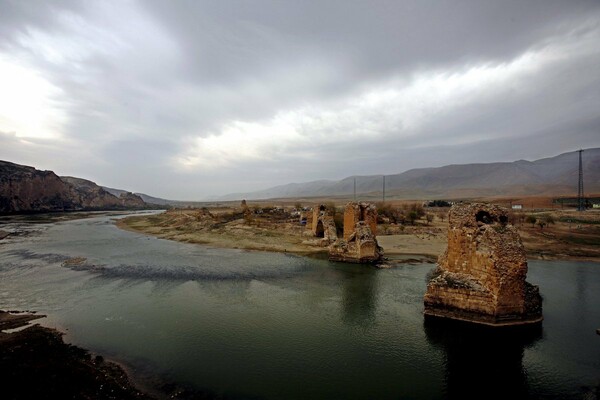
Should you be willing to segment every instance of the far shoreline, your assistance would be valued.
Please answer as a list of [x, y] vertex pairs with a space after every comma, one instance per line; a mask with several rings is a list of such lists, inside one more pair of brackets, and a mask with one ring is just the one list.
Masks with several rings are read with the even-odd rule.
[[[163, 227], [161, 232], [155, 231], [152, 226], [147, 224], [141, 225], [132, 223], [134, 218], [143, 218], [149, 216], [139, 215], [131, 215], [115, 221], [115, 226], [122, 230], [168, 240], [207, 246], [220, 249], [232, 249], [250, 251], [258, 251], [280, 253], [288, 253], [303, 256], [321, 258], [326, 257], [328, 253], [327, 247], [321, 247], [306, 244], [302, 245], [296, 244], [288, 246], [275, 244], [267, 245], [240, 237], [238, 242], [233, 237], [223, 241], [221, 233], [211, 232], [204, 232], [194, 237], [186, 236], [179, 236], [174, 232], [176, 228], [168, 227]], [[438, 258], [445, 250], [447, 244], [445, 231], [437, 235], [421, 235], [426, 237], [421, 237], [417, 234], [410, 233], [391, 235], [379, 235], [377, 239], [380, 245], [384, 250], [384, 256], [393, 258], [402, 257], [420, 259], [427, 262], [436, 263]], [[555, 247], [549, 246], [542, 250], [538, 248], [532, 249], [526, 245], [527, 256], [528, 260], [600, 262], [600, 257], [565, 254], [551, 251]], [[153, 215], [165, 215], [163, 213]]]

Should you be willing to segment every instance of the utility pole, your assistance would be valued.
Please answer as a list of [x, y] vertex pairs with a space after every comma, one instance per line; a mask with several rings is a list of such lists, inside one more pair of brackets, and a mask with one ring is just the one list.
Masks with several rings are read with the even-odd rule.
[[383, 175], [383, 189], [382, 202], [385, 203], [385, 175]]
[[585, 211], [584, 189], [583, 184], [583, 175], [582, 158], [582, 154], [584, 150], [581, 149], [578, 151], [579, 155], [579, 170], [578, 193], [578, 206], [577, 210], [580, 211]]
[[354, 202], [356, 202], [356, 177], [354, 177]]

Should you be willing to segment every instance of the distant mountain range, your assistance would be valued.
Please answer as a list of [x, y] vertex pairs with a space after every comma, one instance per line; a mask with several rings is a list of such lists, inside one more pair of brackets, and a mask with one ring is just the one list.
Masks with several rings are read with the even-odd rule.
[[[577, 194], [578, 170], [578, 152], [569, 152], [554, 157], [537, 160], [478, 164], [450, 165], [442, 167], [414, 169], [399, 174], [385, 175], [386, 189], [386, 198], [409, 199], [427, 199], [440, 198], [451, 199], [484, 197], [545, 195], [546, 196], [573, 195]], [[73, 177], [60, 177], [51, 171], [45, 171], [5, 161], [0, 161], [0, 214], [53, 211], [139, 209], [147, 208], [201, 206], [206, 203], [169, 200], [123, 190], [99, 186], [92, 181]], [[236, 193], [212, 199], [218, 201], [321, 197], [352, 197], [356, 181], [356, 191], [363, 199], [378, 198], [382, 194], [383, 175], [365, 176], [351, 176], [338, 181], [321, 180], [303, 183], [292, 183], [249, 193]], [[600, 148], [585, 149], [583, 156], [584, 189], [587, 194], [600, 193]]]
[[5, 161], [0, 161], [0, 214], [86, 210], [119, 210], [152, 208], [141, 197], [129, 192], [124, 192], [116, 196], [105, 190], [91, 181], [73, 177], [59, 177], [54, 172], [37, 170], [33, 167], [16, 164]]
[[[577, 193], [578, 173], [578, 152], [569, 152], [554, 157], [531, 161], [524, 161], [454, 165], [432, 168], [413, 169], [399, 174], [385, 176], [387, 196], [396, 198], [427, 199], [443, 197], [448, 198], [513, 195], [525, 196], [534, 195], [572, 195]], [[235, 193], [213, 199], [222, 201], [245, 199], [250, 200], [284, 198], [326, 197], [333, 196], [353, 196], [355, 179], [357, 194], [382, 193], [383, 175], [371, 175], [369, 176], [351, 176], [338, 181], [321, 180], [303, 183], [291, 183], [249, 193]], [[600, 192], [600, 148], [584, 149], [583, 158], [584, 186], [586, 193]]]

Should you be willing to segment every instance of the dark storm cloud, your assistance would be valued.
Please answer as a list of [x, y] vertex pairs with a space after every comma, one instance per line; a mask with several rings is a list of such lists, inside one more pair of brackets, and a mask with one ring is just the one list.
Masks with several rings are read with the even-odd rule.
[[100, 183], [161, 196], [191, 199], [217, 194], [258, 189], [282, 183], [361, 174], [393, 173], [416, 167], [549, 156], [580, 147], [599, 146], [597, 111], [600, 107], [600, 5], [597, 1], [483, 1], [439, 2], [428, 1], [226, 2], [198, 1], [28, 2], [0, 0], [0, 68], [26, 83], [32, 76], [44, 81], [27, 89], [17, 104], [32, 104], [31, 95], [46, 112], [35, 124], [22, 118], [23, 112], [8, 100], [19, 93], [0, 94], [0, 131], [13, 133], [0, 134], [0, 158], [94, 179]]

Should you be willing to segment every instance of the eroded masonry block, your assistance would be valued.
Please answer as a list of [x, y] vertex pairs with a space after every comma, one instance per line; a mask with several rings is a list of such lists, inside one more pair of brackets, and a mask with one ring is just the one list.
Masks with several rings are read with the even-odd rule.
[[497, 206], [485, 204], [459, 204], [452, 207], [449, 213], [448, 245], [446, 251], [439, 257], [438, 266], [429, 280], [424, 300], [426, 315], [451, 318], [493, 325], [509, 325], [533, 323], [542, 321], [542, 305], [538, 287], [526, 282], [527, 268], [526, 254], [519, 235], [514, 227], [508, 223], [507, 211]]
[[347, 241], [356, 230], [356, 224], [361, 221], [364, 221], [369, 227], [374, 237], [376, 236], [377, 228], [377, 209], [375, 205], [368, 203], [361, 203], [351, 202], [346, 205], [344, 213], [344, 229], [343, 238]]
[[329, 259], [333, 261], [360, 263], [374, 262], [380, 260], [383, 254], [383, 250], [379, 246], [376, 239], [377, 219], [377, 210], [374, 205], [367, 203], [357, 203], [351, 202], [346, 205], [344, 216], [344, 230], [343, 238], [337, 240], [329, 247]]
[[337, 229], [333, 217], [334, 210], [329, 210], [326, 205], [320, 204], [313, 207], [313, 212], [311, 226], [312, 233], [314, 237], [323, 238], [327, 242], [334, 242], [337, 238]]

